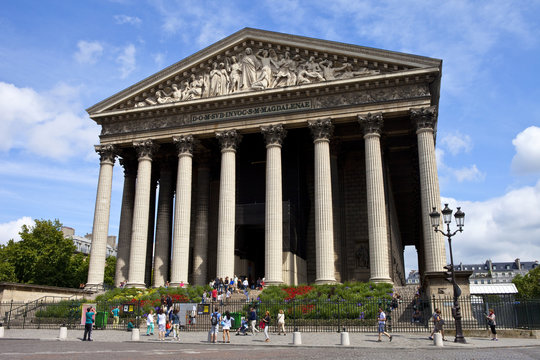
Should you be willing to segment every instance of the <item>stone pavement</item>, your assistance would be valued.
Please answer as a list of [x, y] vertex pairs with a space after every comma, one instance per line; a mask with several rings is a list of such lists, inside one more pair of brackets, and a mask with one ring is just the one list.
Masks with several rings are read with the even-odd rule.
[[[316, 333], [301, 333], [302, 345], [293, 345], [293, 334], [289, 332], [286, 336], [270, 333], [270, 342], [265, 343], [263, 332], [252, 336], [235, 336], [233, 331], [231, 335], [231, 344], [237, 346], [281, 346], [330, 347], [341, 347], [341, 334], [336, 332]], [[371, 333], [349, 333], [350, 347], [367, 348], [435, 348], [433, 341], [429, 340], [427, 333], [394, 333], [392, 342], [388, 342], [388, 338], [384, 337], [381, 343], [377, 343], [377, 334]], [[488, 338], [482, 337], [466, 337], [467, 344], [453, 343], [453, 337], [448, 336], [448, 341], [443, 343], [446, 348], [483, 348], [540, 346], [540, 339], [516, 338], [501, 338], [497, 341], [492, 341]], [[29, 329], [4, 329], [4, 338], [0, 338], [0, 342], [10, 339], [32, 339], [48, 341], [57, 341], [59, 336], [59, 330]], [[117, 330], [93, 330], [93, 337], [95, 342], [131, 342], [131, 332]], [[170, 337], [163, 342], [185, 344], [208, 344], [208, 337], [206, 332], [181, 332], [180, 341], [175, 341]], [[66, 341], [81, 341], [83, 334], [83, 330], [68, 330]], [[157, 334], [150, 336], [146, 336], [142, 332], [139, 342], [164, 343], [157, 340]], [[218, 335], [218, 343], [211, 346], [229, 346], [223, 343], [221, 331]]]

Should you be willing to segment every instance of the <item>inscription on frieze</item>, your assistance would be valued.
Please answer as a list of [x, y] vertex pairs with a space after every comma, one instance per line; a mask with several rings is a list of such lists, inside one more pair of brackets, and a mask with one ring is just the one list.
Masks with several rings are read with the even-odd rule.
[[254, 116], [260, 116], [308, 110], [312, 108], [311, 100], [304, 100], [306, 101], [293, 102], [280, 104], [256, 106], [225, 111], [221, 111], [201, 114], [192, 115], [191, 119], [193, 123], [204, 121], [222, 120], [235, 119]]

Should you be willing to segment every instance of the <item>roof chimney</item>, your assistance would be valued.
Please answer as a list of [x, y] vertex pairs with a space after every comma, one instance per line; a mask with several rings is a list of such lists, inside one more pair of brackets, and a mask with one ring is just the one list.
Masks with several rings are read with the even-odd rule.
[[518, 270], [519, 270], [523, 269], [521, 267], [520, 259], [518, 257], [516, 260], [515, 258], [515, 263]]

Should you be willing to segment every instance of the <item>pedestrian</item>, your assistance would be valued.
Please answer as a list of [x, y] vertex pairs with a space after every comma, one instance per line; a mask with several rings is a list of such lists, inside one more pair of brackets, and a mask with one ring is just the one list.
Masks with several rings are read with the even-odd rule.
[[178, 313], [179, 311], [178, 309], [174, 309], [173, 312], [172, 319], [172, 323], [173, 335], [174, 339], [179, 341], [179, 331], [180, 321]]
[[494, 341], [498, 341], [496, 329], [496, 321], [495, 319], [496, 317], [493, 309], [489, 309], [489, 313], [486, 317], [488, 324], [489, 325], [493, 336], [491, 340]]
[[379, 307], [378, 324], [378, 338], [377, 342], [381, 342], [381, 334], [383, 334], [388, 337], [390, 342], [391, 342], [393, 337], [385, 331], [386, 319], [386, 315], [381, 307]]
[[280, 309], [278, 315], [277, 314], [278, 331], [278, 335], [280, 335], [283, 330], [283, 335], [286, 335], [285, 326], [285, 319], [284, 310], [282, 309]]
[[444, 335], [443, 325], [445, 324], [443, 317], [442, 319], [441, 310], [437, 308], [436, 307], [434, 315], [433, 313], [432, 320], [434, 324], [434, 327], [430, 337], [431, 341], [433, 338], [434, 333], [440, 332], [442, 336], [443, 341], [447, 341]]
[[268, 331], [271, 319], [269, 311], [266, 311], [265, 315], [262, 321], [264, 328], [265, 342], [269, 342], [270, 341], [268, 333]]
[[171, 296], [170, 295], [169, 293], [166, 298], [167, 312], [171, 310], [173, 305], [173, 301]]
[[211, 315], [211, 326], [210, 335], [211, 335], [210, 339], [212, 343], [216, 343], [217, 339], [217, 335], [219, 330], [219, 323], [221, 319], [221, 315], [219, 312], [218, 308], [216, 307], [214, 312]]
[[148, 314], [147, 315], [147, 330], [146, 334], [147, 336], [154, 335], [154, 316], [153, 309], [150, 309]]
[[212, 296], [212, 301], [215, 303], [217, 300], [218, 292], [216, 288], [214, 288], [214, 290], [213, 288], [211, 292]]
[[232, 325], [232, 321], [234, 321], [234, 318], [230, 315], [229, 311], [226, 311], [222, 321], [223, 338], [223, 342], [226, 343], [230, 343], [230, 329]]
[[160, 341], [164, 341], [165, 339], [166, 325], [166, 315], [163, 309], [159, 309], [158, 312], [157, 320], [158, 324], [158, 337]]
[[254, 335], [259, 332], [256, 328], [257, 315], [255, 310], [252, 306], [250, 309], [250, 312], [248, 318], [250, 324], [252, 335]]
[[94, 321], [94, 316], [96, 312], [94, 308], [91, 306], [89, 306], [85, 314], [85, 326], [83, 338], [83, 341], [93, 341], [92, 336], [92, 329]]
[[119, 324], [119, 306], [117, 306], [111, 310], [111, 314], [113, 315], [113, 328], [117, 328], [117, 327]]

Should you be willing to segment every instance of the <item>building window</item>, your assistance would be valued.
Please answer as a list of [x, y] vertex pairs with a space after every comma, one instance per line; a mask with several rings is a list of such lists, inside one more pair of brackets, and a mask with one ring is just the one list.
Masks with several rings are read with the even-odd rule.
[[481, 280], [481, 284], [484, 284], [484, 280]]
[[495, 265], [493, 265], [493, 269], [496, 270], [497, 268], [497, 266]]
[[478, 281], [476, 280], [475, 279], [474, 284], [478, 284]]

